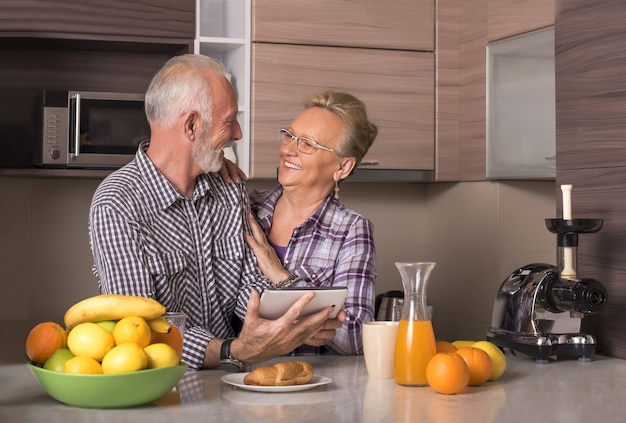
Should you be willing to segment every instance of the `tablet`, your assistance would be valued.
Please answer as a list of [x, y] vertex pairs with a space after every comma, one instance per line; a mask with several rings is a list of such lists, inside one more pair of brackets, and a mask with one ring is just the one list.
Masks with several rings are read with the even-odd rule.
[[274, 320], [279, 318], [303, 295], [309, 292], [315, 292], [315, 296], [310, 303], [306, 305], [300, 317], [305, 317], [320, 311], [329, 305], [335, 307], [329, 318], [335, 318], [342, 308], [348, 292], [347, 287], [309, 288], [299, 288], [271, 289], [267, 289], [262, 292], [260, 300], [259, 313], [261, 317], [270, 320]]

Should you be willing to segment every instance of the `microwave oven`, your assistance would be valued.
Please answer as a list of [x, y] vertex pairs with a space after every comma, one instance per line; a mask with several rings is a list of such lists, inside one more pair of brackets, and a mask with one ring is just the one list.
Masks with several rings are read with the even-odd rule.
[[34, 151], [34, 165], [45, 167], [84, 168], [118, 168], [130, 162], [134, 157], [140, 142], [150, 137], [150, 131], [144, 108], [144, 94], [126, 93], [67, 91], [45, 91], [38, 106], [40, 132]]

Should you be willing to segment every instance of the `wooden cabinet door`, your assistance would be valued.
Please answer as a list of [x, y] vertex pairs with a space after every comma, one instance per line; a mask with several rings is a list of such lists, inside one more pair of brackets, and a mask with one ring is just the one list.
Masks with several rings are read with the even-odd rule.
[[554, 25], [555, 9], [555, 0], [488, 0], [488, 41], [493, 41], [547, 27]]
[[90, 35], [95, 39], [120, 36], [129, 37], [156, 37], [166, 39], [193, 39], [195, 30], [195, 0], [145, 0], [141, 1], [111, 0], [32, 0], [8, 2], [12, 5], [3, 5], [0, 15], [0, 32], [4, 32], [3, 36], [17, 35], [68, 38], [77, 38], [75, 34]]
[[434, 0], [392, 0], [388, 1], [374, 0], [345, 1], [331, 0], [253, 0], [253, 22], [252, 41], [262, 42], [357, 47], [434, 51]]
[[278, 159], [278, 132], [281, 127], [289, 126], [292, 120], [303, 110], [302, 101], [309, 94], [328, 89], [349, 92], [362, 100], [366, 105], [369, 117], [379, 128], [379, 135], [361, 165], [379, 169], [434, 170], [434, 53], [313, 46], [306, 46], [253, 43], [251, 149], [251, 176], [257, 178], [275, 178]]

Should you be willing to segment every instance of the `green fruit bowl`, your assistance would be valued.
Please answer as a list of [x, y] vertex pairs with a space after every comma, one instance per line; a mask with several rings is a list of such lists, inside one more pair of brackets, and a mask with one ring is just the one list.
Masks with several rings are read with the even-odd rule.
[[147, 404], [157, 400], [172, 390], [182, 377], [187, 369], [187, 365], [183, 363], [175, 366], [116, 374], [69, 374], [44, 369], [32, 363], [27, 363], [30, 369], [42, 387], [51, 397], [65, 404], [87, 408], [123, 408]]

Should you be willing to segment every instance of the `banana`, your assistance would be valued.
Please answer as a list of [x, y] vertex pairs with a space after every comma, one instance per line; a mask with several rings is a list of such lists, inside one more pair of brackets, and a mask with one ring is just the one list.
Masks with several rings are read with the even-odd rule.
[[155, 319], [163, 315], [166, 310], [164, 306], [157, 301], [146, 297], [121, 295], [117, 294], [102, 294], [87, 298], [75, 304], [66, 311], [64, 318], [65, 327], [68, 331], [80, 323], [85, 322], [96, 322], [106, 320], [118, 320], [127, 316], [136, 316], [144, 318], [147, 321]]
[[155, 319], [147, 320], [147, 322], [152, 332], [161, 333], [165, 334], [171, 332], [171, 325], [164, 316], [162, 316]]

